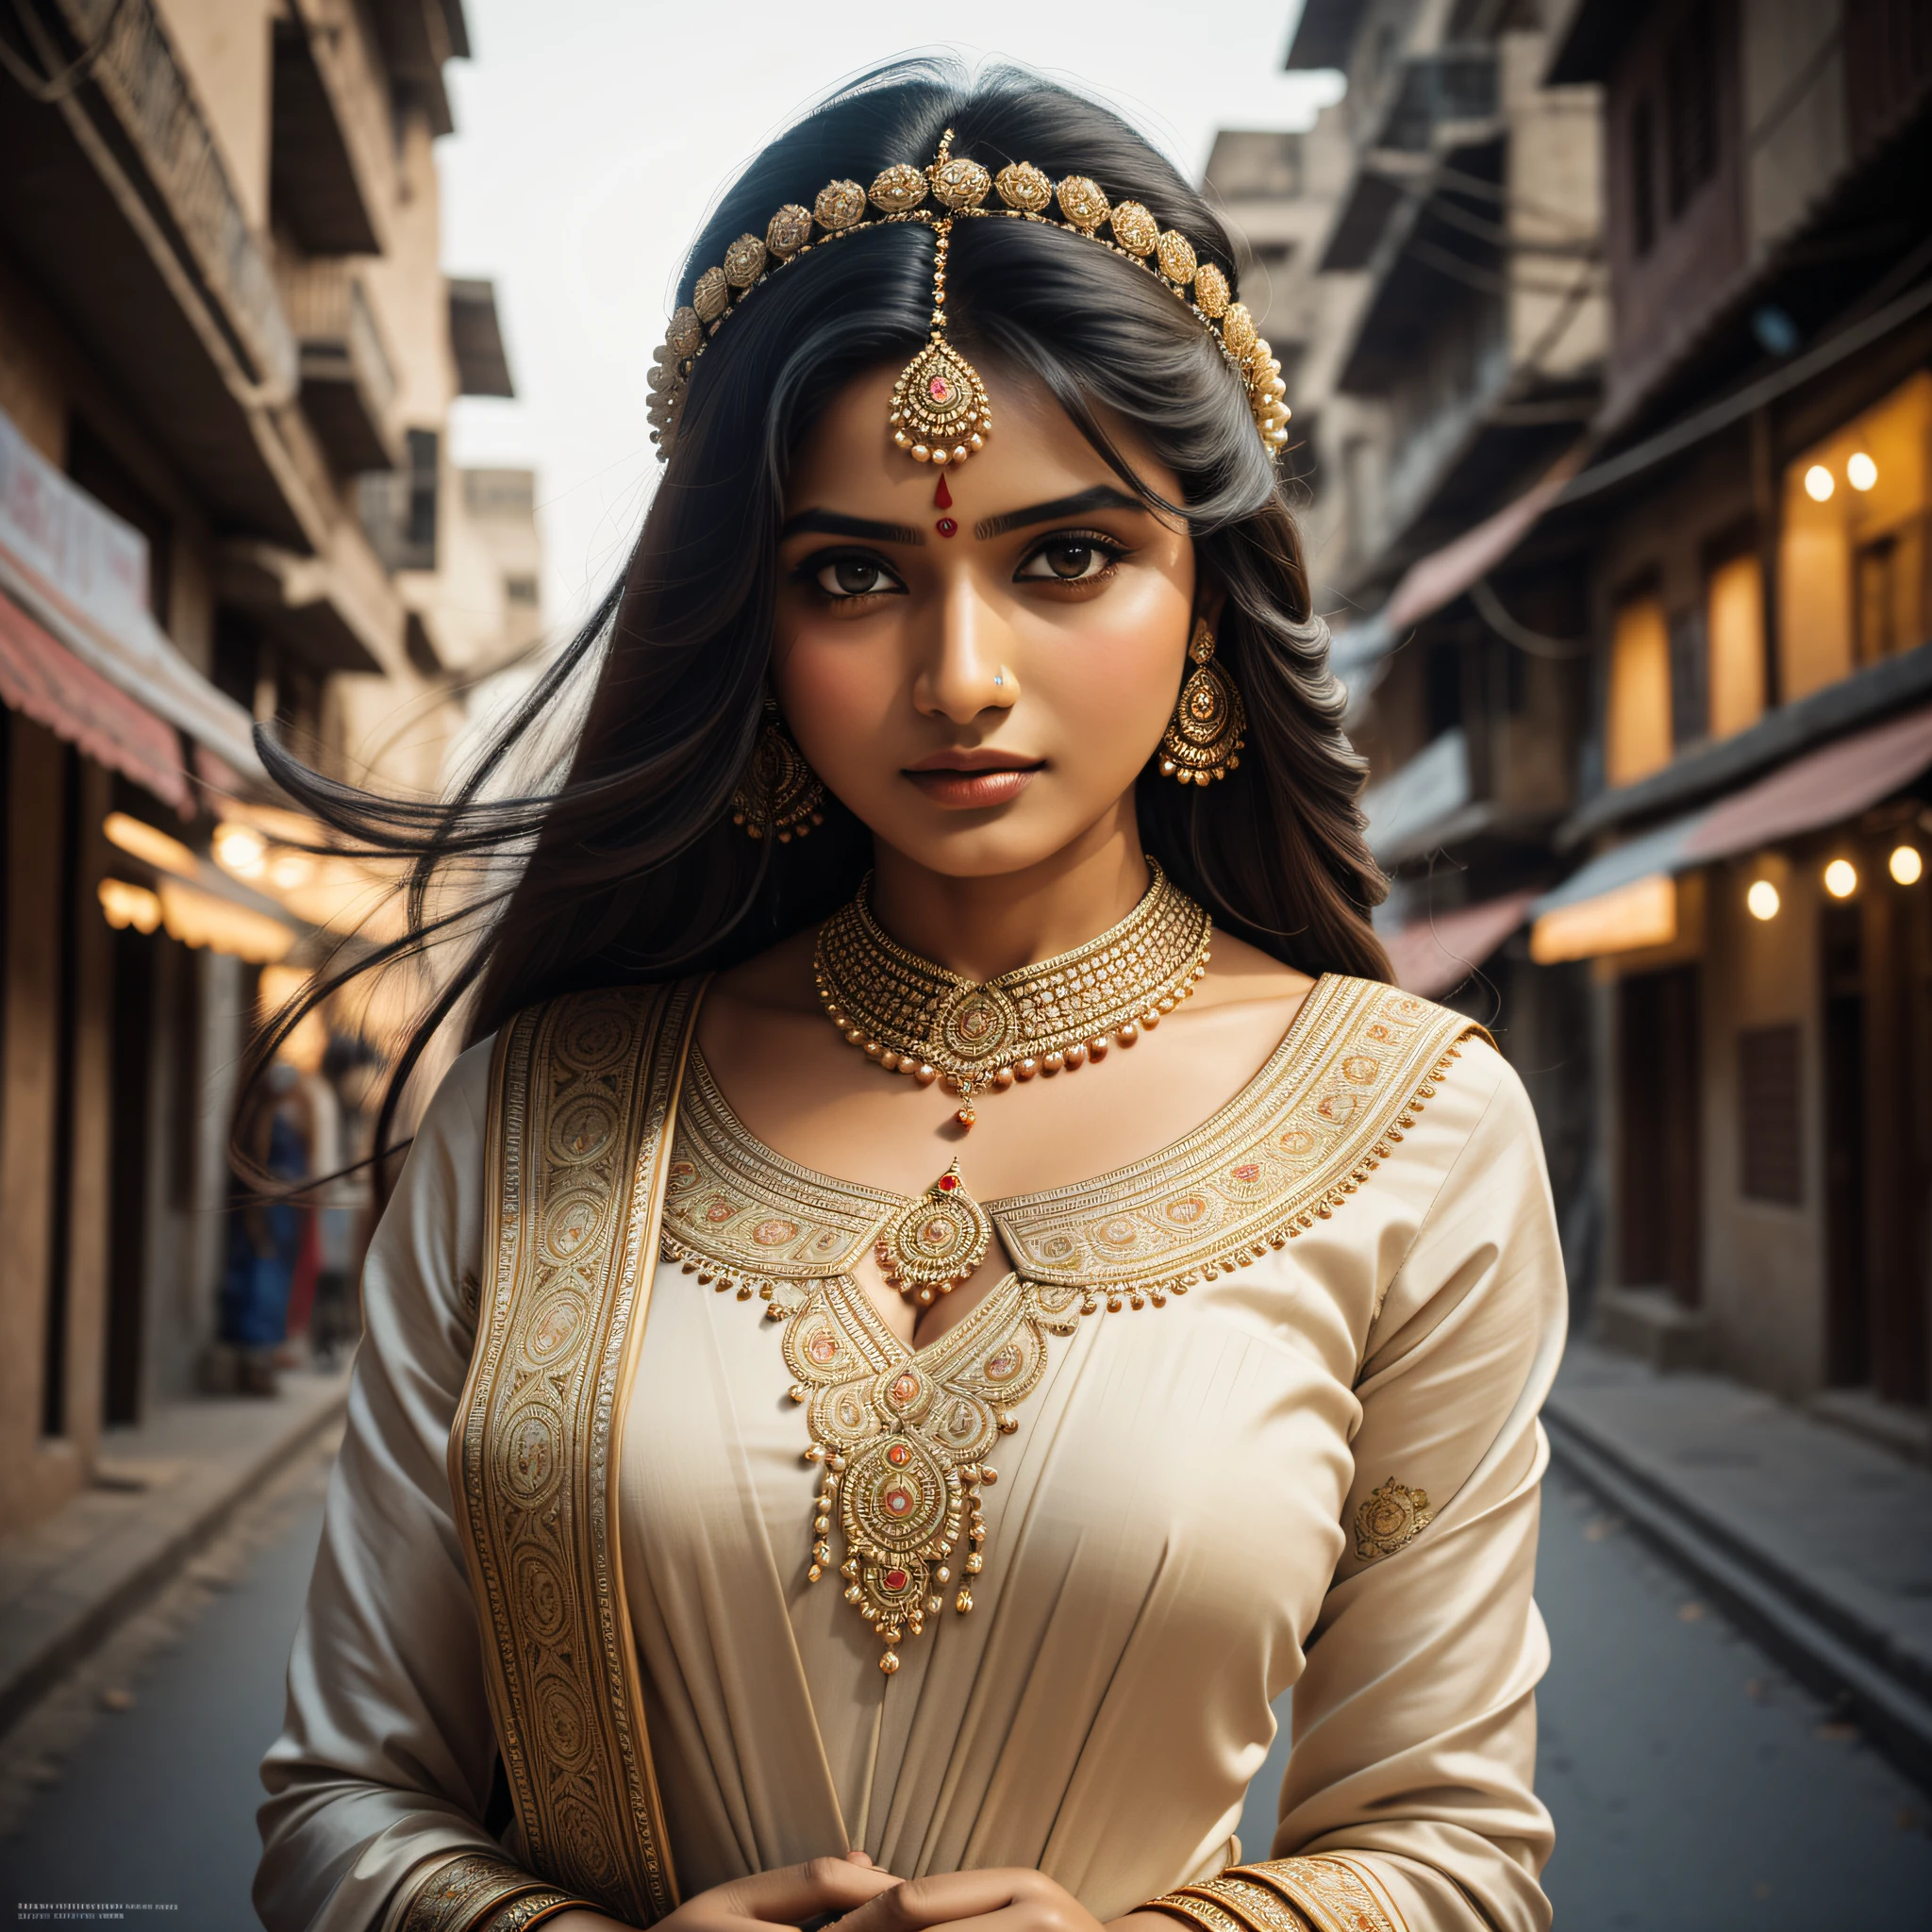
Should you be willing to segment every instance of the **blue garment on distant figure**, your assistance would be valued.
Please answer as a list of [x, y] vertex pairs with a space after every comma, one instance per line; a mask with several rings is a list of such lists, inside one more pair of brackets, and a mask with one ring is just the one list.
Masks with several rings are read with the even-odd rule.
[[[249, 1230], [247, 1217], [239, 1205], [230, 1218], [228, 1250], [220, 1298], [221, 1340], [232, 1345], [250, 1348], [275, 1348], [287, 1339], [287, 1309], [304, 1229], [301, 1208], [286, 1202], [274, 1202], [259, 1209], [267, 1224], [272, 1252], [258, 1255]], [[294, 1129], [278, 1112], [273, 1122], [266, 1167], [276, 1179], [288, 1181], [302, 1179], [306, 1172], [302, 1144]]]

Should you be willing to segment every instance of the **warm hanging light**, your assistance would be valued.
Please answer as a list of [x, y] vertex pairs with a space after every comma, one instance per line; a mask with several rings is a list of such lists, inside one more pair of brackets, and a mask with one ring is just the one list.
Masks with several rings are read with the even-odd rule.
[[1830, 470], [1822, 464], [1814, 464], [1807, 470], [1804, 479], [1804, 486], [1807, 494], [1815, 501], [1821, 503], [1827, 501], [1834, 494], [1835, 482]]
[[104, 837], [119, 848], [161, 871], [171, 872], [192, 879], [197, 875], [198, 863], [194, 855], [185, 844], [147, 822], [115, 810], [107, 815], [103, 824]]
[[105, 877], [99, 883], [97, 890], [99, 901], [108, 924], [116, 929], [132, 928], [145, 934], [153, 933], [161, 923], [162, 909], [158, 897], [149, 889], [112, 877]]
[[1853, 488], [1862, 492], [1874, 488], [1878, 476], [1877, 466], [1872, 457], [1863, 450], [1850, 456], [1846, 465], [1846, 477]]
[[1918, 883], [1924, 873], [1924, 860], [1921, 852], [1913, 845], [1903, 843], [1893, 849], [1889, 858], [1889, 870], [1893, 880], [1904, 887]]
[[1752, 883], [1746, 893], [1746, 907], [1753, 917], [1762, 922], [1768, 922], [1775, 917], [1780, 909], [1781, 902], [1779, 893], [1774, 884], [1769, 878], [1758, 878]]
[[213, 842], [214, 855], [225, 870], [237, 876], [246, 879], [259, 876], [263, 873], [267, 843], [260, 834], [252, 827], [231, 822], [225, 822], [217, 827]]
[[1849, 897], [1856, 891], [1858, 882], [1857, 870], [1849, 860], [1839, 858], [1830, 862], [1824, 869], [1824, 883], [1827, 891], [1834, 897], [1841, 900]]

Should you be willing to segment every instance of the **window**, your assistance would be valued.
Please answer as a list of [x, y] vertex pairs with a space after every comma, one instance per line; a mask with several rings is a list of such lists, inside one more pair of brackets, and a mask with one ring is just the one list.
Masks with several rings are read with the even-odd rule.
[[1640, 98], [1631, 108], [1628, 125], [1632, 249], [1638, 259], [1646, 257], [1656, 243], [1657, 226], [1655, 166], [1656, 147], [1655, 109], [1652, 100], [1647, 94]]
[[1932, 630], [1927, 581], [1927, 521], [1932, 508], [1932, 373], [1921, 370], [1846, 426], [1805, 450], [1786, 466], [1778, 558], [1778, 638], [1780, 682], [1787, 698], [1795, 698], [1924, 642]]
[[1430, 741], [1461, 723], [1463, 711], [1462, 656], [1460, 645], [1441, 641], [1431, 646], [1426, 660], [1426, 729]]
[[1795, 1206], [1802, 1202], [1802, 1166], [1800, 1096], [1800, 1029], [1795, 1023], [1746, 1029], [1739, 1034], [1738, 1089], [1741, 1193], [1747, 1198]]
[[1671, 741], [1674, 751], [1706, 738], [1708, 727], [1707, 649], [1704, 610], [1694, 607], [1673, 616], [1669, 627]]
[[1765, 708], [1764, 617], [1761, 568], [1757, 555], [1744, 551], [1731, 555], [1708, 568], [1706, 582], [1705, 627], [1707, 641], [1708, 731], [1712, 738], [1726, 738], [1757, 722]]
[[358, 506], [363, 526], [379, 558], [390, 572], [436, 570], [438, 550], [439, 439], [436, 430], [408, 428], [405, 467], [397, 472], [368, 472], [355, 479]]
[[422, 567], [433, 569], [437, 539], [438, 460], [439, 438], [434, 430], [410, 429], [407, 432], [408, 489], [407, 540], [411, 548], [427, 552], [430, 561]]
[[1668, 211], [1674, 221], [1683, 213], [1696, 191], [1716, 174], [1718, 146], [1717, 58], [1715, 24], [1708, 1], [1687, 9], [1670, 42], [1665, 57], [1665, 179]]
[[1614, 620], [1606, 713], [1605, 774], [1611, 787], [1631, 783], [1668, 763], [1673, 752], [1672, 650], [1662, 605], [1654, 594], [1631, 596], [1619, 608]]

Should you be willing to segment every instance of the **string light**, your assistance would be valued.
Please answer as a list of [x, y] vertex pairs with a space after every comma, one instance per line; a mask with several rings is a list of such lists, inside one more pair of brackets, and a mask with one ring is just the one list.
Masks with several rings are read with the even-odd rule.
[[1760, 878], [1753, 882], [1746, 892], [1746, 906], [1752, 916], [1762, 922], [1768, 922], [1777, 915], [1781, 903], [1777, 889], [1770, 879]]
[[1893, 849], [1889, 858], [1889, 870], [1893, 880], [1904, 887], [1917, 884], [1924, 873], [1923, 856], [1915, 846], [1903, 843]]
[[1835, 482], [1830, 471], [1823, 464], [1813, 464], [1805, 474], [1804, 486], [1807, 494], [1816, 502], [1824, 503], [1834, 494]]
[[1858, 879], [1856, 868], [1847, 859], [1840, 858], [1830, 862], [1824, 869], [1824, 883], [1827, 891], [1834, 897], [1841, 900], [1849, 897], [1857, 891]]
[[1863, 450], [1850, 456], [1846, 465], [1847, 481], [1858, 491], [1868, 491], [1874, 487], [1878, 476], [1877, 467], [1872, 457]]

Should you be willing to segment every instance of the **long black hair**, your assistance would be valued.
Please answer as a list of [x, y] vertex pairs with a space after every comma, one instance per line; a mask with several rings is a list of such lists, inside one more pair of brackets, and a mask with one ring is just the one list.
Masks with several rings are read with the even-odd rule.
[[[904, 361], [925, 339], [934, 237], [911, 224], [866, 230], [788, 264], [745, 296], [694, 368], [674, 451], [621, 578], [495, 735], [451, 798], [434, 805], [387, 798], [323, 777], [265, 739], [263, 759], [292, 798], [359, 849], [411, 861], [408, 933], [317, 981], [310, 1003], [358, 973], [447, 942], [457, 956], [398, 1052], [377, 1138], [386, 1146], [401, 1090], [430, 1039], [463, 1003], [466, 1038], [482, 1038], [525, 1005], [562, 991], [726, 967], [822, 918], [854, 893], [872, 855], [870, 833], [833, 800], [824, 828], [803, 842], [751, 841], [732, 823], [729, 799], [758, 729], [774, 597], [774, 558], [790, 458], [835, 394], [865, 370]], [[1340, 729], [1342, 694], [1327, 665], [1327, 629], [1312, 613], [1296, 527], [1241, 390], [1208, 331], [1146, 272], [1061, 229], [1024, 222], [968, 221], [955, 228], [948, 277], [950, 333], [965, 355], [1042, 385], [1132, 491], [1186, 517], [1204, 580], [1225, 593], [1217, 655], [1245, 696], [1249, 746], [1236, 774], [1208, 789], [1143, 776], [1136, 795], [1142, 840], [1173, 876], [1235, 934], [1300, 969], [1391, 976], [1367, 911], [1384, 893], [1356, 804], [1364, 771]], [[1235, 255], [1223, 223], [1178, 172], [1114, 112], [1022, 69], [918, 58], [884, 67], [840, 90], [756, 156], [723, 197], [685, 264], [679, 300], [734, 240], [837, 178], [867, 182], [890, 163], [929, 158], [949, 126], [954, 156], [1093, 177], [1111, 200], [1136, 199], [1235, 278]], [[516, 790], [506, 782], [576, 692], [581, 721], [561, 782]], [[1181, 504], [1168, 506], [1137, 476], [1104, 425], [1124, 420], [1181, 480]], [[265, 1061], [301, 1011], [280, 1014], [255, 1047]]]

